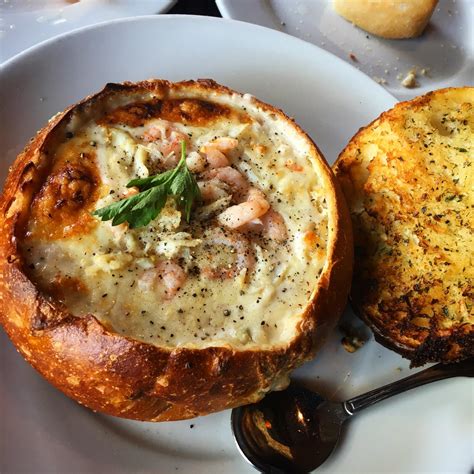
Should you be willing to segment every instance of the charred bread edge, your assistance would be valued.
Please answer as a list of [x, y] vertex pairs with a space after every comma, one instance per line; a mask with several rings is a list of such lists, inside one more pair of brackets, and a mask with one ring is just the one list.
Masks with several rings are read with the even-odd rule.
[[30, 142], [12, 165], [0, 202], [0, 321], [9, 337], [26, 360], [48, 380], [67, 395], [91, 409], [126, 418], [153, 421], [184, 419], [256, 401], [285, 381], [288, 372], [312, 357], [336, 325], [346, 303], [352, 275], [353, 247], [350, 215], [341, 190], [333, 174], [316, 145], [296, 124], [278, 109], [252, 98], [253, 104], [285, 121], [306, 137], [315, 155], [320, 157], [321, 180], [328, 189], [328, 207], [335, 212], [328, 215], [328, 242], [327, 259], [315, 290], [299, 324], [297, 336], [286, 346], [268, 350], [236, 350], [231, 347], [182, 348], [166, 349], [116, 334], [91, 315], [79, 318], [72, 315], [58, 302], [39, 292], [23, 271], [16, 233], [26, 215], [33, 193], [34, 181], [41, 172], [41, 151], [52, 131], [71, 116], [73, 110], [118, 92], [132, 92], [142, 89], [165, 92], [169, 90], [213, 92], [230, 95], [235, 92], [210, 80], [185, 81], [176, 83], [160, 80], [150, 80], [137, 83], [107, 84], [101, 92], [90, 96], [54, 117]]
[[[415, 347], [400, 342], [395, 340], [389, 335], [384, 332], [384, 328], [380, 328], [371, 318], [366, 315], [361, 306], [356, 302], [353, 294], [349, 294], [349, 303], [356, 315], [370, 327], [374, 334], [376, 341], [388, 348], [397, 352], [405, 358], [410, 360], [410, 367], [417, 367], [422, 366], [430, 362], [443, 362], [448, 363], [461, 360], [472, 355], [467, 348], [474, 343], [474, 339], [472, 335], [467, 335], [463, 334], [459, 331], [455, 332], [448, 337], [429, 337], [421, 344]], [[432, 91], [413, 99], [397, 103], [389, 110], [384, 112], [378, 117], [367, 125], [359, 129], [340, 153], [338, 158], [332, 167], [337, 177], [337, 169], [345, 152], [360, 135], [379, 121], [384, 119], [386, 115], [390, 114], [394, 108], [401, 108], [406, 107], [411, 108], [421, 106], [430, 101], [433, 95], [442, 94], [450, 90], [463, 89], [463, 87], [451, 87]], [[459, 357], [453, 360], [442, 360], [441, 358], [446, 352], [452, 344], [457, 344], [466, 349], [465, 354], [462, 350], [459, 354]]]

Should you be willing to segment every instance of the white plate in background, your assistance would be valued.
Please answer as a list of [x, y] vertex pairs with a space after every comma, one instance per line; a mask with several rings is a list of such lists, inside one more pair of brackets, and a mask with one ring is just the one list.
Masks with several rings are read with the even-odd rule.
[[28, 48], [44, 40], [75, 29], [109, 20], [141, 15], [146, 15], [165, 12], [175, 4], [177, 0], [0, 0], [0, 63]]
[[[331, 0], [215, 0], [223, 17], [250, 22], [283, 31], [319, 46], [349, 62], [385, 87], [392, 94], [402, 101], [438, 88], [470, 85], [474, 85], [474, 0], [441, 0], [438, 5], [424, 34], [418, 38], [403, 40], [388, 40], [376, 37], [354, 26], [341, 17], [334, 11]], [[418, 87], [407, 89], [401, 85], [401, 81], [413, 67], [417, 70]]]
[[[0, 150], [0, 181], [4, 179], [9, 165], [31, 136], [55, 113], [103, 87], [105, 83], [154, 77], [175, 80], [195, 78], [212, 78], [239, 91], [248, 92], [282, 109], [296, 120], [315, 140], [331, 163], [358, 128], [366, 124], [395, 103], [395, 99], [382, 88], [350, 65], [315, 46], [279, 32], [236, 21], [181, 15], [119, 20], [79, 30], [34, 47], [0, 66]], [[188, 472], [195, 474], [238, 474], [255, 472], [240, 456], [232, 439], [228, 411], [192, 420], [157, 424], [129, 421], [93, 413], [67, 398], [42, 379], [16, 352], [0, 329], [0, 473], [5, 474], [79, 473], [84, 474], [139, 474]], [[458, 378], [436, 383], [410, 392], [376, 406], [352, 420], [341, 445], [333, 457], [318, 471], [323, 473], [456, 472], [467, 474], [474, 464], [472, 449], [473, 385], [471, 380]], [[315, 360], [296, 371], [296, 377], [334, 399], [341, 400], [409, 374], [408, 362], [371, 340], [355, 354], [348, 354], [340, 344], [341, 334], [336, 330], [331, 339]], [[360, 325], [349, 312], [348, 320]]]

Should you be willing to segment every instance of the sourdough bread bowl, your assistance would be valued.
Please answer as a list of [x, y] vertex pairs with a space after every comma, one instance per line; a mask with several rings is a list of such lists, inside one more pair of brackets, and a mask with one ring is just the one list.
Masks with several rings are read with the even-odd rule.
[[[172, 83], [160, 79], [136, 83], [108, 84], [105, 89], [55, 116], [30, 142], [11, 167], [0, 202], [0, 322], [25, 359], [62, 392], [94, 410], [126, 418], [157, 422], [188, 418], [260, 400], [268, 391], [286, 387], [290, 371], [312, 357], [336, 324], [346, 302], [351, 278], [353, 245], [348, 210], [336, 180], [313, 141], [292, 121], [280, 111], [246, 94], [242, 95], [209, 80]], [[179, 168], [187, 177], [164, 195], [142, 184]], [[133, 201], [141, 203], [124, 218], [112, 218], [107, 210]], [[182, 186], [195, 189], [189, 209]]]
[[410, 101], [400, 103], [357, 133], [340, 155], [334, 166], [334, 171], [343, 188], [350, 210], [353, 224], [355, 247], [355, 268], [351, 299], [357, 312], [373, 330], [378, 341], [408, 358], [414, 367], [429, 362], [457, 361], [474, 355], [474, 213], [474, 166], [474, 87], [440, 89]]

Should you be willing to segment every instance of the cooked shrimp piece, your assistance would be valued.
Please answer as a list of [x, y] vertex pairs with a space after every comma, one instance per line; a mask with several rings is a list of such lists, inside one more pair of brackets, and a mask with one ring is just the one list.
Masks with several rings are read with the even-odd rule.
[[240, 231], [251, 232], [263, 235], [265, 237], [278, 242], [283, 242], [288, 238], [288, 234], [285, 222], [281, 214], [270, 208], [264, 215], [247, 223], [238, 230]]
[[229, 196], [229, 190], [227, 184], [223, 183], [218, 180], [213, 179], [209, 181], [200, 181], [197, 183], [199, 187], [201, 194], [201, 199], [206, 203], [213, 202], [224, 197]]
[[157, 125], [159, 124], [154, 124], [145, 130], [143, 134], [143, 140], [147, 142], [153, 142], [158, 140], [162, 140], [166, 139], [167, 126], [163, 124]]
[[200, 173], [204, 171], [207, 163], [206, 158], [199, 153], [195, 151], [191, 151], [186, 158], [186, 163], [190, 171], [194, 173]]
[[176, 130], [172, 130], [167, 137], [167, 139], [162, 142], [160, 147], [163, 154], [166, 157], [172, 154], [176, 155], [179, 159], [181, 156], [181, 143], [183, 140], [186, 144], [188, 140], [188, 136]]
[[143, 134], [143, 140], [147, 142], [154, 142], [165, 159], [172, 156], [177, 159], [176, 163], [179, 161], [181, 153], [181, 142], [183, 141], [188, 142], [188, 137], [186, 134], [182, 133], [165, 123], [152, 124], [149, 128], [147, 128]]
[[246, 201], [230, 207], [217, 216], [219, 223], [231, 229], [236, 229], [264, 215], [269, 210], [270, 206], [263, 193], [259, 190], [255, 188], [251, 188], [248, 192]]
[[265, 236], [272, 240], [274, 240], [278, 242], [282, 242], [287, 239], [288, 235], [286, 226], [283, 218], [280, 213], [277, 212], [270, 208], [260, 219], [262, 226], [262, 230]]
[[207, 162], [211, 169], [226, 167], [230, 165], [229, 161], [225, 154], [215, 148], [209, 147], [205, 153]]
[[239, 194], [245, 194], [249, 188], [249, 184], [245, 177], [237, 170], [229, 166], [213, 169], [205, 173], [204, 178], [207, 179], [211, 179], [215, 178], [220, 181], [226, 184], [231, 188], [232, 192]]
[[185, 271], [177, 264], [171, 261], [163, 260], [155, 267], [157, 274], [158, 279], [162, 282], [165, 287], [165, 292], [166, 296], [170, 299], [176, 294], [183, 285], [187, 279], [187, 275]]
[[141, 290], [148, 291], [153, 289], [154, 285], [161, 284], [164, 286], [167, 299], [171, 299], [176, 294], [186, 281], [187, 275], [181, 267], [172, 261], [164, 260], [156, 264], [156, 267], [145, 271], [139, 280], [138, 285]]
[[230, 231], [225, 231], [219, 227], [212, 230], [211, 234], [205, 241], [215, 245], [223, 245], [230, 248], [235, 254], [235, 263], [232, 265], [227, 265], [216, 268], [212, 266], [204, 267], [201, 271], [202, 275], [210, 279], [226, 279], [235, 277], [244, 269], [251, 272], [255, 264], [255, 257], [249, 242], [242, 234]]
[[260, 218], [258, 218], [251, 221], [250, 221], [239, 229], [241, 231], [249, 232], [260, 233], [262, 232], [263, 226], [262, 222]]
[[234, 138], [228, 137], [219, 137], [205, 144], [201, 148], [201, 152], [207, 153], [210, 148], [214, 149], [219, 151], [225, 154], [237, 148], [238, 146], [238, 140]]

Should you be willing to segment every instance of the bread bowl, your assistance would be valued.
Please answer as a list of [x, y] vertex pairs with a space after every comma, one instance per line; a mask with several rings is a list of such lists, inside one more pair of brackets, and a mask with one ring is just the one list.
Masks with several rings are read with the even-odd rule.
[[[54, 116], [26, 147], [11, 167], [0, 202], [0, 322], [19, 351], [44, 377], [70, 397], [92, 409], [125, 418], [160, 421], [188, 418], [256, 401], [269, 391], [286, 386], [290, 371], [313, 356], [337, 322], [347, 296], [352, 271], [352, 240], [349, 216], [342, 194], [326, 162], [310, 138], [280, 111], [248, 95], [242, 95], [208, 80], [173, 82], [151, 80], [138, 83], [108, 84], [105, 89]], [[115, 225], [92, 214], [141, 191], [125, 187], [131, 179], [157, 174], [176, 166], [178, 142], [187, 142], [189, 168], [196, 167], [202, 202], [196, 202], [188, 225], [179, 201], [169, 196], [159, 216], [137, 229], [127, 222]], [[249, 210], [250, 190], [262, 197], [259, 216], [248, 222], [231, 222], [237, 206]], [[245, 189], [234, 189], [222, 174], [224, 169], [243, 178]]]
[[474, 135], [474, 87], [440, 89], [410, 101], [400, 103], [356, 134], [340, 155], [334, 166], [335, 173], [342, 186], [350, 209], [354, 230], [355, 252], [355, 268], [351, 299], [357, 311], [374, 331], [376, 339], [411, 360], [414, 366], [432, 362], [457, 361], [474, 355], [473, 266], [474, 233], [473, 202], [474, 171], [472, 166]]

